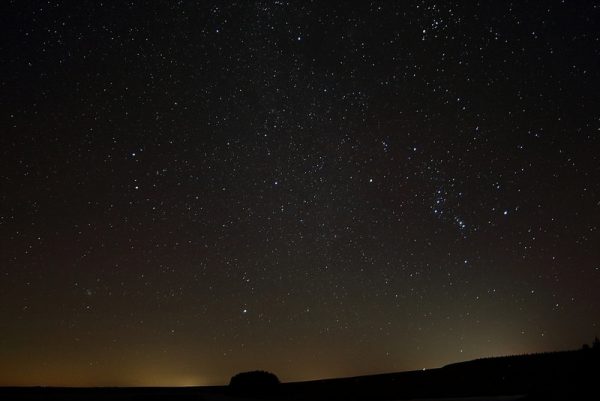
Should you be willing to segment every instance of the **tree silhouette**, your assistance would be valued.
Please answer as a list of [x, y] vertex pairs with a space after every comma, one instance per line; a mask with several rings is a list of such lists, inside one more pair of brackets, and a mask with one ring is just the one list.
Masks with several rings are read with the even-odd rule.
[[280, 382], [276, 375], [272, 373], [264, 371], [251, 371], [239, 373], [232, 377], [229, 384], [229, 389], [233, 394], [243, 396], [263, 396], [276, 394], [279, 387]]

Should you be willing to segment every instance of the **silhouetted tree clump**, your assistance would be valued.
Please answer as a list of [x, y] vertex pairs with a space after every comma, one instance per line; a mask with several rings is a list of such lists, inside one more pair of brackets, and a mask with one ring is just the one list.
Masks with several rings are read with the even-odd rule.
[[280, 382], [276, 375], [272, 373], [264, 371], [251, 371], [239, 373], [232, 377], [229, 384], [229, 389], [231, 393], [241, 396], [267, 396], [277, 394], [279, 388]]
[[582, 349], [584, 351], [588, 351], [592, 350], [593, 351], [596, 353], [600, 353], [600, 339], [596, 336], [593, 341], [591, 346], [587, 344], [588, 343], [583, 344]]

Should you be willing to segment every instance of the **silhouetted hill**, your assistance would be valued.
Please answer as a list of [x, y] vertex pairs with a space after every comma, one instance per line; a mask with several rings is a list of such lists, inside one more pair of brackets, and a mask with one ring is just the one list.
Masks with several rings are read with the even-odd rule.
[[[302, 401], [307, 400], [393, 400], [427, 398], [466, 397], [515, 395], [511, 399], [532, 400], [599, 400], [600, 395], [600, 353], [597, 349], [487, 358], [451, 364], [440, 368], [421, 371], [416, 371], [280, 384], [276, 400]], [[170, 400], [223, 401], [240, 399], [259, 400], [262, 396], [255, 395], [249, 398], [236, 398], [226, 386], [210, 387], [168, 388], [88, 388], [84, 389], [62, 388], [0, 388], [0, 400], [29, 401], [39, 400], [64, 401], [78, 400], [97, 401], [103, 400], [112, 401]]]
[[[511, 395], [527, 395], [532, 399], [560, 399], [566, 394], [578, 394], [577, 398], [566, 397], [570, 399], [599, 399], [598, 382], [600, 375], [600, 353], [592, 351], [566, 351], [560, 352], [479, 359], [448, 365], [442, 368], [419, 371], [415, 371], [309, 382], [283, 384], [284, 391], [286, 395], [315, 400], [397, 399], [488, 396]], [[591, 391], [596, 397], [582, 398], [585, 391]]]

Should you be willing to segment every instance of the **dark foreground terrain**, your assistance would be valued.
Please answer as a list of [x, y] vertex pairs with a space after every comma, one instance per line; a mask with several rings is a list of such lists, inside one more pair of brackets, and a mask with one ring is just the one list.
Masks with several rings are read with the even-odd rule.
[[253, 400], [287, 400], [292, 401], [315, 400], [388, 400], [436, 399], [447, 398], [458, 400], [470, 399], [474, 401], [493, 400], [600, 400], [600, 352], [596, 350], [573, 351], [482, 359], [449, 365], [436, 369], [356, 377], [280, 384], [277, 389], [264, 392], [258, 389], [250, 394], [234, 394], [226, 387], [148, 388], [0, 388], [0, 400], [29, 401], [37, 400], [92, 401], [108, 400], [113, 401], [170, 400], [223, 401], [240, 399]]

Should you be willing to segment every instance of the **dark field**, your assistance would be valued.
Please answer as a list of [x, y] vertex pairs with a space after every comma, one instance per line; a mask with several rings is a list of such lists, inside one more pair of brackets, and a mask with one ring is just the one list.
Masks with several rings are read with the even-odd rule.
[[228, 400], [288, 400], [292, 401], [313, 400], [432, 400], [439, 399], [480, 401], [485, 400], [599, 400], [600, 354], [597, 350], [584, 350], [482, 359], [453, 364], [437, 369], [305, 382], [283, 383], [275, 389], [254, 389], [246, 394], [233, 393], [228, 386], [171, 388], [0, 388], [0, 399], [19, 401], [48, 400], [64, 401], [87, 400], [135, 401], [140, 400], [205, 400], [209, 401]]

